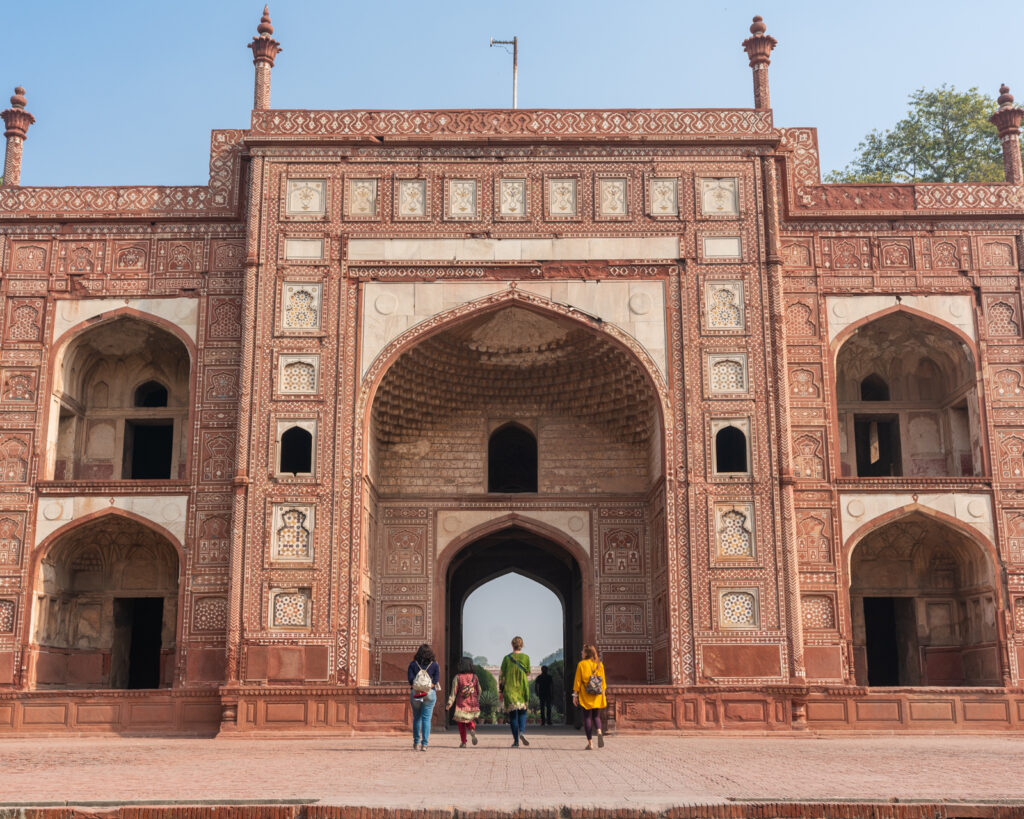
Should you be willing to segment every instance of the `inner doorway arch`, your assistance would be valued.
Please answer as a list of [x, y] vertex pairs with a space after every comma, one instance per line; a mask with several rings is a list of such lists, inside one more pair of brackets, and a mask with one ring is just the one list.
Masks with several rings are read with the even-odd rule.
[[[454, 669], [463, 653], [463, 608], [466, 600], [473, 591], [490, 581], [509, 573], [516, 573], [535, 581], [551, 590], [561, 602], [563, 611], [563, 652], [565, 659], [565, 701], [560, 705], [568, 720], [572, 712], [569, 706], [571, 686], [568, 677], [585, 639], [584, 597], [589, 597], [580, 563], [567, 547], [551, 538], [517, 525], [510, 526], [484, 535], [464, 545], [448, 562], [445, 577], [444, 618], [444, 636], [446, 669]], [[509, 640], [514, 636], [517, 628], [513, 615], [508, 622]]]
[[999, 630], [999, 592], [995, 568], [989, 553], [975, 538], [930, 514], [918, 509], [874, 528], [857, 541], [850, 555], [850, 595], [854, 662], [857, 684], [871, 686], [918, 686], [941, 685], [968, 686], [999, 685], [1002, 675]]

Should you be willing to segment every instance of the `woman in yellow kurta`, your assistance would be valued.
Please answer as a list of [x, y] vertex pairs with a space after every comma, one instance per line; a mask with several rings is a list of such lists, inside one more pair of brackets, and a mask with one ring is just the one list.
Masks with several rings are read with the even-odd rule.
[[596, 647], [592, 644], [585, 644], [582, 651], [582, 659], [577, 665], [573, 689], [573, 702], [584, 711], [584, 725], [588, 742], [586, 749], [593, 750], [593, 732], [596, 727], [599, 748], [604, 746], [604, 738], [601, 722], [601, 711], [607, 704], [605, 692], [607, 685], [605, 669], [599, 658]]

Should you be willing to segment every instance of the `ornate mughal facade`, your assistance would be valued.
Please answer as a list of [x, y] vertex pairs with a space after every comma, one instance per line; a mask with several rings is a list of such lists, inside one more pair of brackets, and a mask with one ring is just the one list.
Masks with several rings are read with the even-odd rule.
[[1021, 293], [1024, 199], [1017, 128], [1022, 117], [1005, 88], [993, 116], [1004, 142], [1006, 184], [821, 185], [815, 130], [775, 126], [767, 92], [772, 39], [758, 17], [744, 45], [754, 73], [755, 107], [741, 110], [300, 111], [270, 108], [270, 73], [279, 48], [266, 14], [254, 39], [255, 100], [249, 129], [214, 131], [207, 187], [38, 188], [20, 185], [21, 148], [33, 121], [20, 88], [4, 114], [9, 149], [0, 200], [0, 730], [191, 732], [354, 731], [398, 728], [406, 723], [405, 664], [418, 643], [432, 641], [446, 665], [461, 653], [461, 602], [482, 582], [512, 568], [548, 584], [564, 602], [567, 656], [584, 640], [598, 643], [609, 673], [617, 728], [861, 728], [941, 730], [1024, 727], [1024, 344]]

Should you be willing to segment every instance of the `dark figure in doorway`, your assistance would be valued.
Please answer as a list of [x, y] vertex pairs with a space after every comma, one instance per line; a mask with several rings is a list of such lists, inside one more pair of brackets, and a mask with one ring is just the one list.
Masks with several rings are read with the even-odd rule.
[[552, 725], [552, 690], [553, 680], [546, 665], [541, 667], [541, 672], [535, 681], [535, 690], [540, 703], [540, 711], [541, 725]]

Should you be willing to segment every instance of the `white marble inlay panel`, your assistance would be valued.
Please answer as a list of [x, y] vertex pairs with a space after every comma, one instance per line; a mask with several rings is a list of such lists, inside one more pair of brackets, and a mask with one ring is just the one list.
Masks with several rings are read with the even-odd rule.
[[599, 190], [600, 216], [627, 216], [627, 182], [625, 178], [599, 178], [598, 183]]
[[285, 258], [289, 260], [318, 260], [323, 258], [323, 239], [317, 239], [307, 238], [303, 239], [295, 238], [287, 238], [285, 241]]
[[426, 180], [413, 180], [407, 179], [399, 181], [398, 202], [398, 215], [402, 217], [426, 217]]
[[179, 541], [178, 545], [184, 543], [187, 521], [188, 495], [160, 495], [156, 496], [81, 496], [40, 498], [37, 506], [35, 536], [37, 545], [58, 529], [88, 515], [112, 509], [117, 509], [133, 513], [139, 517], [151, 521], [171, 533]]
[[726, 258], [735, 259], [741, 257], [741, 239], [737, 236], [705, 236], [703, 239], [703, 254], [704, 258]]
[[917, 494], [916, 502], [912, 493], [850, 493], [844, 492], [839, 494], [843, 543], [856, 531], [866, 524], [894, 510], [914, 506], [929, 508], [954, 518], [964, 524], [977, 530], [991, 541], [994, 535], [994, 522], [991, 497], [983, 493], [956, 493]]
[[655, 177], [650, 180], [650, 205], [651, 215], [658, 216], [678, 216], [678, 180], [674, 177]]
[[673, 236], [643, 238], [631, 237], [615, 237], [560, 239], [352, 239], [348, 243], [348, 261], [536, 261], [559, 260], [671, 260], [679, 257], [678, 237]]
[[[463, 534], [487, 522], [508, 516], [508, 509], [491, 509], [487, 510], [473, 509], [439, 510], [437, 520], [436, 541], [438, 558], [451, 543]], [[517, 518], [521, 521], [535, 520], [564, 533], [581, 546], [587, 554], [591, 554], [590, 529], [590, 512], [586, 509], [518, 511]]]
[[738, 216], [739, 212], [738, 201], [738, 187], [736, 178], [701, 178], [700, 183], [701, 205], [702, 214], [708, 216]]
[[349, 192], [348, 215], [352, 217], [374, 217], [377, 213], [378, 180], [374, 178], [367, 178], [363, 179], [351, 179], [349, 183]]
[[53, 338], [57, 339], [68, 330], [84, 321], [110, 311], [128, 307], [143, 313], [159, 317], [180, 328], [191, 340], [196, 341], [198, 321], [198, 298], [178, 298], [146, 299], [79, 299], [59, 301], [53, 328]]
[[833, 340], [848, 326], [875, 313], [900, 305], [937, 318], [956, 327], [972, 340], [976, 340], [973, 303], [969, 295], [934, 295], [926, 296], [904, 295], [864, 295], [860, 296], [830, 296], [825, 299], [829, 341]]
[[304, 179], [290, 179], [287, 183], [287, 189], [286, 198], [287, 206], [286, 210], [289, 215], [322, 215], [325, 211], [326, 180]]
[[473, 179], [452, 179], [449, 183], [449, 217], [461, 219], [477, 218], [477, 181]]
[[[589, 315], [598, 317], [632, 336], [642, 345], [662, 374], [667, 378], [667, 352], [664, 284], [660, 281], [527, 281], [516, 283], [519, 290], [535, 294], [556, 303], [574, 307]], [[472, 282], [436, 281], [419, 283], [389, 282], [370, 282], [364, 285], [360, 323], [361, 345], [361, 374], [365, 375], [374, 360], [387, 344], [415, 325], [440, 313], [508, 288], [508, 282]], [[382, 314], [376, 307], [384, 296], [389, 310]], [[643, 305], [643, 312], [636, 312], [631, 306]]]
[[512, 217], [520, 217], [526, 215], [526, 179], [500, 179], [499, 186], [499, 212], [501, 216]]
[[548, 211], [550, 216], [572, 217], [577, 215], [577, 180], [573, 178], [554, 178], [548, 180]]

